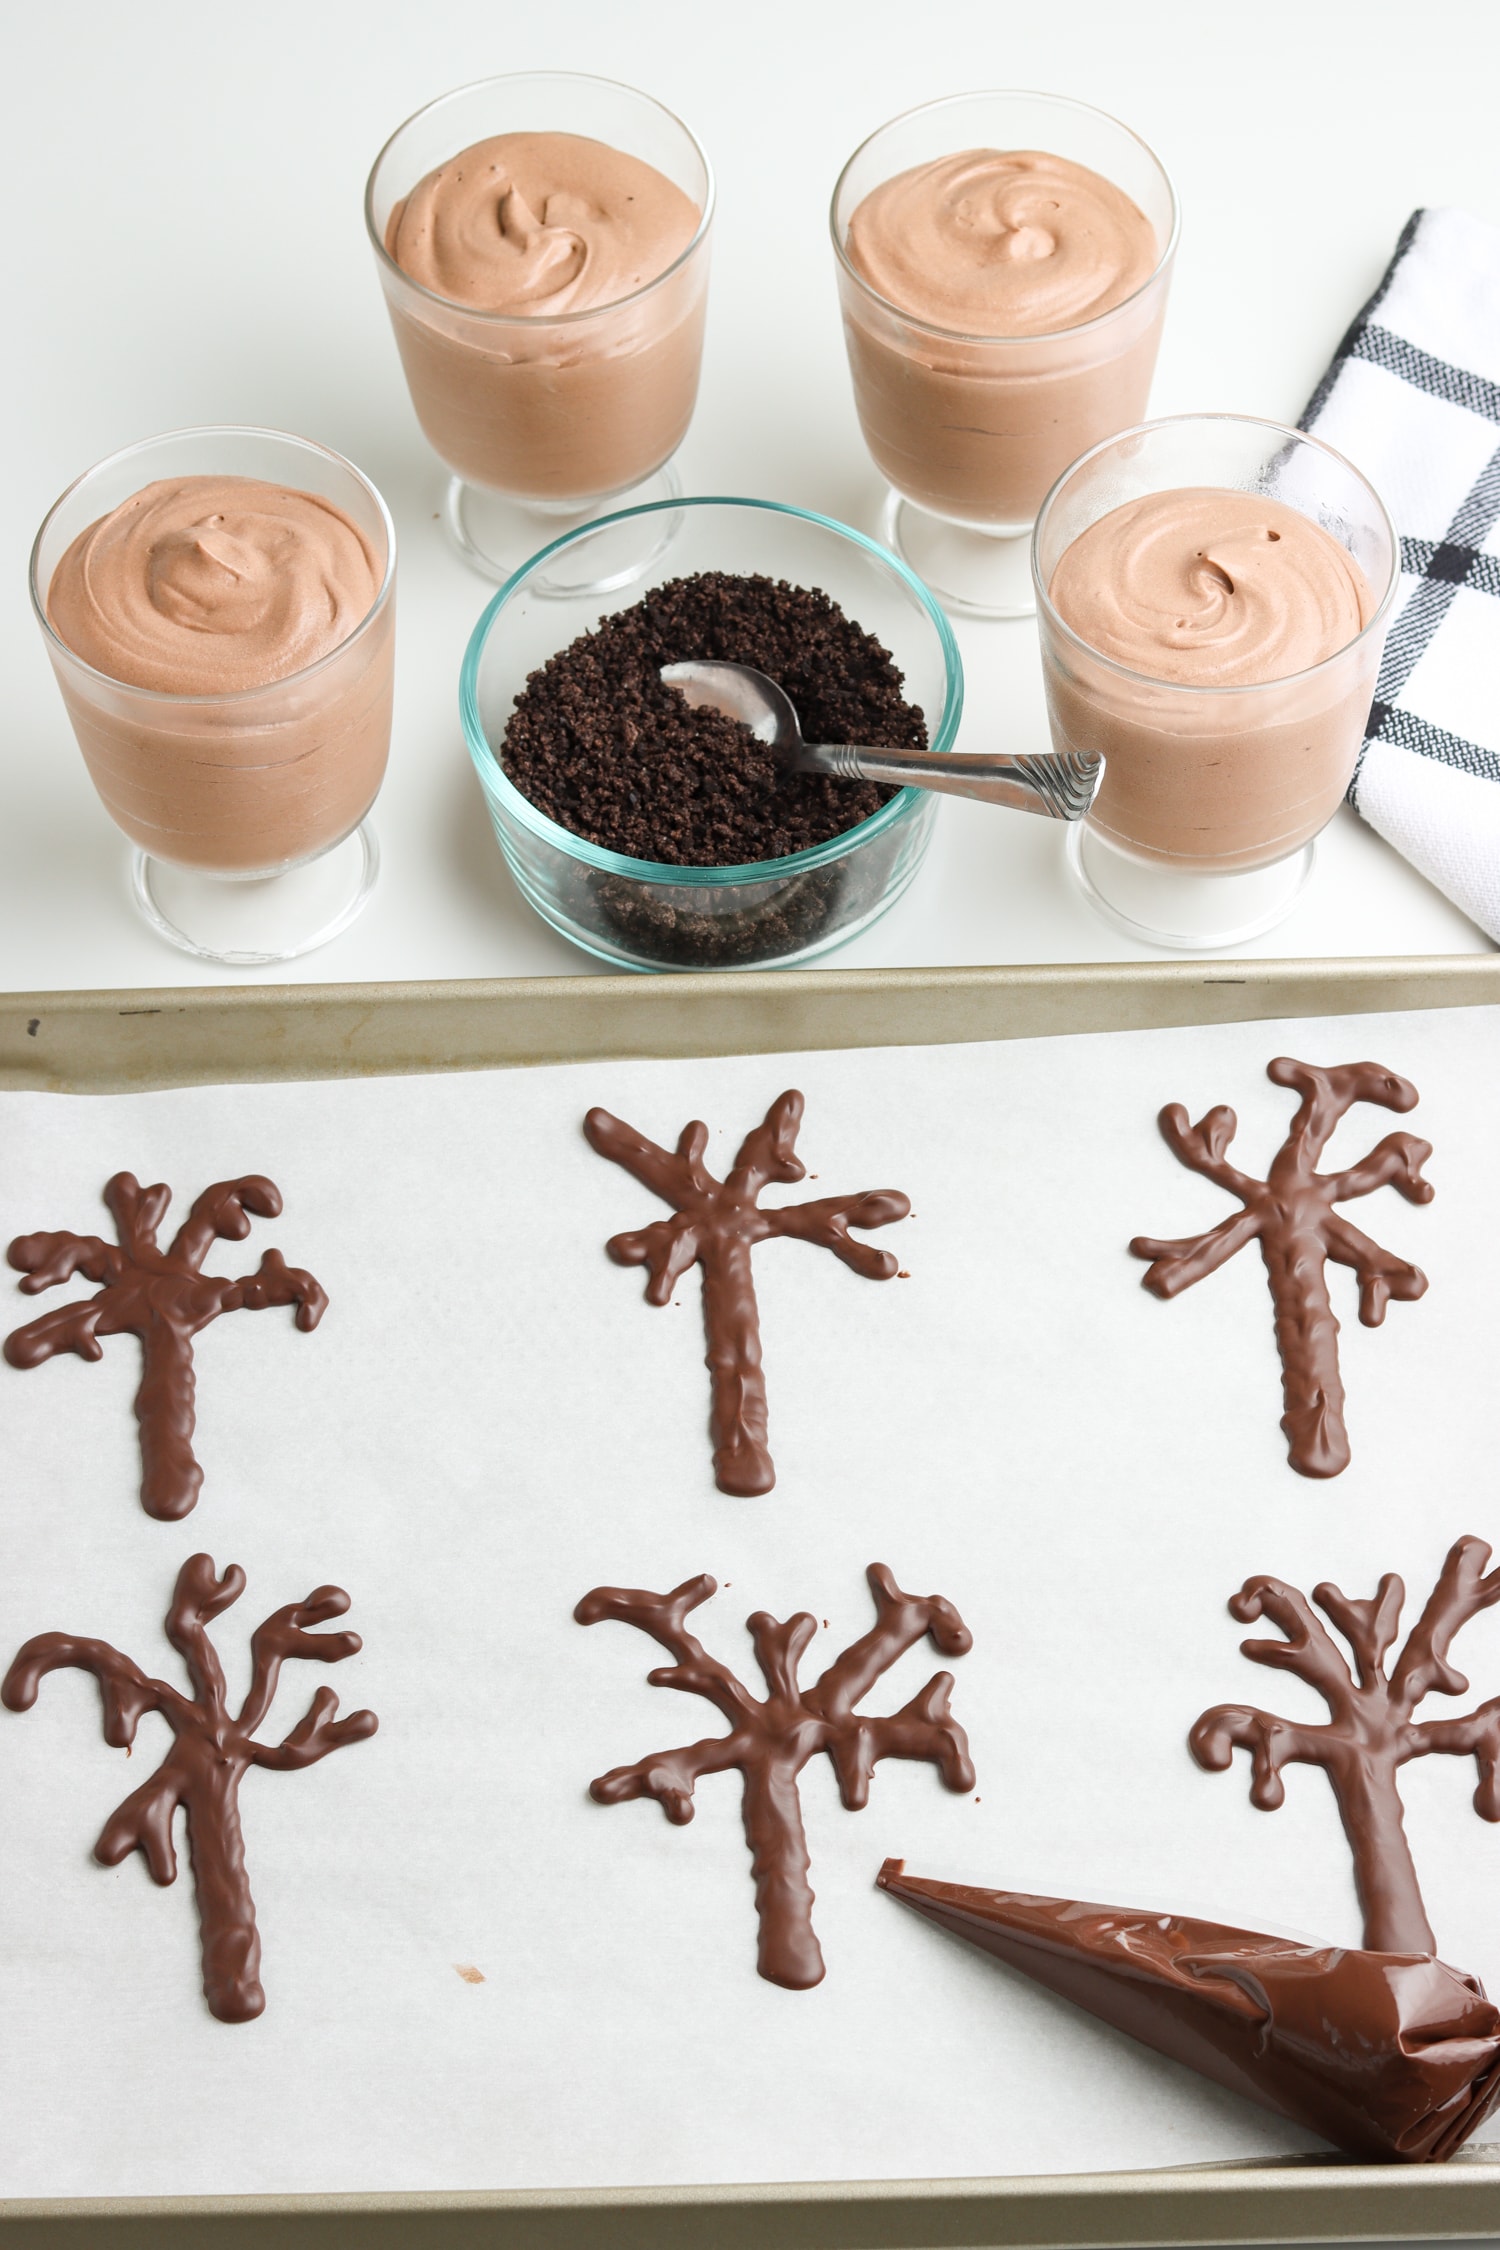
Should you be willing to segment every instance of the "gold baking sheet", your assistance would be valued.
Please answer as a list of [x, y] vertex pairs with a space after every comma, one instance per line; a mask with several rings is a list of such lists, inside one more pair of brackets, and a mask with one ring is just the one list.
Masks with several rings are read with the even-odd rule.
[[[85, 1093], [249, 1079], [295, 1079], [572, 1061], [963, 1041], [1500, 1002], [1500, 956], [1369, 962], [1184, 963], [934, 971], [816, 972], [647, 980], [586, 977], [461, 983], [10, 995], [0, 998], [0, 1086]], [[1470, 2238], [1500, 2232], [1500, 2148], [1480, 2148], [1437, 2170], [1367, 2168], [1336, 2161], [1032, 2178], [530, 2193], [0, 2201], [2, 2250], [145, 2250], [146, 2245], [271, 2250], [639, 2250], [961, 2250], [961, 2246], [1187, 2244]]]

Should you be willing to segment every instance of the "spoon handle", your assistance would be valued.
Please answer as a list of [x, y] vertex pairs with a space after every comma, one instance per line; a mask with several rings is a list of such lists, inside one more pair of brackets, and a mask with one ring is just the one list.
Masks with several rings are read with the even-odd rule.
[[848, 745], [804, 745], [797, 762], [800, 770], [897, 786], [916, 786], [1066, 821], [1078, 821], [1089, 811], [1103, 775], [1104, 758], [1077, 752], [1053, 752], [1007, 757], [864, 748]]

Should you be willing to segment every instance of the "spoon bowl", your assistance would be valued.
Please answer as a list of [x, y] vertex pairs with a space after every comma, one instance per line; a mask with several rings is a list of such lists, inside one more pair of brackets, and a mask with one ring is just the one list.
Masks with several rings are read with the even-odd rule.
[[694, 660], [663, 665], [659, 675], [695, 708], [712, 708], [740, 722], [771, 749], [783, 771], [868, 781], [895, 787], [918, 787], [1072, 823], [1086, 816], [1103, 778], [1104, 758], [1083, 753], [1054, 751], [1010, 757], [806, 743], [795, 708], [778, 683], [753, 666], [724, 660]]

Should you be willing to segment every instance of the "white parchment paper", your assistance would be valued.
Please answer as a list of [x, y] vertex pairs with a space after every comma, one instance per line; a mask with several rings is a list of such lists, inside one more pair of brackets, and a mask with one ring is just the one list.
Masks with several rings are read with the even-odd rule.
[[[380, 1714], [380, 1734], [301, 1774], [250, 1772], [241, 1796], [269, 2007], [252, 2026], [214, 2022], [200, 1997], [192, 1888], [91, 1861], [98, 1828], [166, 1747], [163, 1722], [145, 1719], [132, 1760], [104, 1746], [93, 1679], [52, 1674], [29, 1715], [0, 1714], [0, 2191], [8, 2195], [442, 2189], [1034, 2173], [1250, 2157], [1316, 2145], [949, 1940], [871, 1888], [887, 1853], [918, 1873], [1359, 1941], [1349, 1862], [1326, 1779], [1293, 1768], [1283, 1811], [1253, 1812], [1244, 1774], [1204, 1775], [1184, 1747], [1191, 1720], [1223, 1699], [1322, 1717], [1308, 1689], [1245, 1663], [1225, 1599], [1254, 1570], [1366, 1593], [1386, 1568], [1407, 1578], [1410, 1622], [1460, 1532], [1499, 1540], [1500, 1011], [1451, 1012], [960, 1046], [83, 1098], [0, 1095], [0, 1240], [43, 1227], [109, 1232], [99, 1188], [116, 1168], [173, 1186], [172, 1224], [210, 1180], [268, 1172], [286, 1208], [208, 1266], [245, 1273], [269, 1243], [324, 1281], [331, 1309], [309, 1337], [282, 1311], [225, 1315], [197, 1341], [201, 1503], [181, 1526], [139, 1510], [132, 1339], [0, 1379], [0, 1663], [38, 1630], [97, 1635], [178, 1680], [160, 1625], [178, 1565], [195, 1548], [246, 1568], [249, 1591], [213, 1628], [237, 1695], [257, 1621], [327, 1579], [347, 1587], [364, 1652], [336, 1668], [289, 1665], [265, 1737], [280, 1739], [321, 1683]], [[649, 1802], [601, 1809], [586, 1784], [609, 1767], [722, 1728], [711, 1707], [645, 1684], [662, 1652], [630, 1627], [572, 1623], [576, 1599], [601, 1581], [664, 1589], [707, 1569], [722, 1582], [696, 1629], [758, 1692], [745, 1615], [817, 1613], [808, 1679], [871, 1620], [863, 1569], [878, 1558], [908, 1590], [954, 1599], [975, 1633], [953, 1694], [979, 1769], [973, 1796], [948, 1795], [926, 1765], [882, 1765], [865, 1812], [845, 1813], [824, 1760], [801, 1783], [827, 1980], [806, 1994], [760, 1982], [737, 1776], [708, 1778], [685, 1830]], [[1436, 1201], [1420, 1210], [1381, 1190], [1358, 1223], [1429, 1273], [1429, 1295], [1362, 1330], [1352, 1276], [1332, 1267], [1354, 1464], [1328, 1485], [1286, 1467], [1269, 1299], [1254, 1249], [1168, 1306], [1144, 1294], [1129, 1237], [1194, 1233], [1228, 1215], [1228, 1199], [1169, 1155], [1153, 1122], [1165, 1100], [1239, 1110], [1238, 1161], [1262, 1173], [1294, 1106], [1263, 1070], [1283, 1050], [1323, 1064], [1370, 1056], [1414, 1078], [1423, 1101], [1408, 1120], [1356, 1108], [1327, 1159], [1348, 1162], [1398, 1122], [1432, 1140]], [[778, 1483], [768, 1500], [732, 1501], [712, 1486], [697, 1275], [659, 1312], [602, 1252], [606, 1236], [662, 1215], [651, 1194], [587, 1149], [579, 1120], [598, 1101], [665, 1143], [703, 1115], [718, 1172], [773, 1096], [794, 1083], [808, 1096], [800, 1149], [814, 1179], [766, 1198], [903, 1187], [915, 1214], [881, 1233], [910, 1278], [874, 1285], [796, 1241], [756, 1252]], [[1403, 1774], [1409, 1829], [1443, 1956], [1500, 1988], [1500, 1834], [1471, 1811], [1472, 1767], [1436, 1757]], [[1466, 1627], [1455, 1652], [1478, 1700], [1500, 1691], [1500, 1613]], [[925, 1643], [880, 1683], [865, 1707], [893, 1711], [941, 1661]], [[66, 1292], [4, 1305], [17, 1324]]]

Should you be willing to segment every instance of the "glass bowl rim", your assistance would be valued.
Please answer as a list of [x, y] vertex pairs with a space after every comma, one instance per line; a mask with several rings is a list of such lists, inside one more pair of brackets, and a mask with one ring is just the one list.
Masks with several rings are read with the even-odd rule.
[[[841, 167], [829, 202], [829, 229], [839, 267], [871, 301], [916, 330], [947, 342], [977, 345], [1008, 345], [1039, 344], [1084, 334], [1112, 320], [1137, 303], [1166, 275], [1181, 235], [1181, 204], [1174, 181], [1154, 147], [1114, 113], [1074, 97], [1038, 89], [997, 87], [965, 90], [918, 104], [889, 119], [865, 136]], [[837, 208], [844, 180], [860, 156], [885, 133], [915, 117], [964, 102], [995, 98], [1034, 100], [1105, 120], [1137, 145], [1155, 167], [1166, 187], [1172, 211], [1171, 228], [1150, 274], [1127, 297], [1088, 320], [1059, 329], [1016, 335], [978, 334], [947, 328], [916, 316], [874, 287], [852, 264], [838, 229]]]
[[[1121, 679], [1171, 695], [1226, 697], [1252, 695], [1310, 681], [1357, 650], [1387, 619], [1402, 576], [1400, 540], [1383, 497], [1368, 475], [1350, 458], [1314, 434], [1267, 418], [1239, 413], [1209, 411], [1160, 417], [1133, 426], [1098, 442], [1067, 466], [1044, 497], [1035, 519], [1030, 546], [1031, 572], [1041, 619], [1076, 650]], [[1039, 566], [1040, 537], [1052, 505], [1068, 480], [1101, 454], [1132, 439], [1191, 423], [1236, 425], [1266, 431], [1282, 440], [1296, 440], [1329, 457], [1351, 473], [1369, 494], [1389, 539], [1391, 562], [1388, 581], [1374, 611], [1359, 632], [1314, 665], [1269, 680], [1218, 684], [1166, 680], [1126, 665], [1099, 650], [1067, 623], [1053, 605]]]
[[520, 566], [489, 601], [472, 631], [461, 666], [459, 690], [460, 719], [469, 752], [484, 791], [523, 827], [566, 857], [601, 871], [664, 887], [711, 888], [778, 879], [806, 872], [847, 855], [915, 812], [932, 792], [904, 787], [875, 813], [829, 840], [774, 859], [723, 866], [684, 866], [630, 857], [590, 843], [540, 812], [507, 777], [480, 721], [477, 692], [478, 672], [491, 632], [507, 602], [545, 561], [570, 545], [609, 526], [675, 510], [712, 507], [750, 509], [807, 522], [863, 550], [913, 594], [935, 631], [943, 661], [946, 693], [943, 713], [929, 747], [946, 754], [956, 737], [964, 703], [963, 665], [950, 622], [929, 589], [899, 558], [865, 534], [822, 513], [781, 502], [743, 496], [705, 494], [645, 503], [594, 519], [561, 535]]
[[[32, 545], [28, 563], [28, 587], [32, 608], [49, 645], [90, 678], [105, 683], [113, 692], [143, 698], [153, 705], [233, 707], [311, 679], [345, 653], [370, 630], [388, 607], [394, 589], [398, 543], [392, 514], [378, 487], [351, 459], [319, 441], [267, 426], [210, 424], [185, 426], [156, 434], [104, 456], [72, 480], [46, 511]], [[176, 694], [120, 680], [90, 664], [65, 641], [52, 624], [37, 580], [41, 545], [55, 516], [89, 479], [155, 447], [181, 438], [268, 438], [323, 457], [348, 471], [373, 499], [385, 530], [387, 551], [384, 574], [369, 608], [349, 633], [315, 661], [272, 679], [242, 689]]]
[[[706, 242], [715, 212], [717, 190], [715, 172], [701, 141], [681, 117], [654, 96], [626, 82], [595, 73], [549, 70], [534, 70], [498, 74], [453, 88], [418, 107], [393, 130], [377, 153], [367, 179], [363, 201], [365, 228], [381, 269], [418, 297], [448, 310], [504, 328], [531, 330], [583, 322], [640, 302], [681, 271]], [[393, 260], [373, 222], [374, 185], [381, 166], [399, 138], [420, 119], [449, 102], [493, 86], [526, 83], [544, 79], [569, 81], [624, 92], [656, 109], [683, 133], [703, 166], [706, 188], [698, 223], [688, 244], [664, 270], [625, 296], [565, 313], [516, 315], [467, 304], [428, 288]]]

